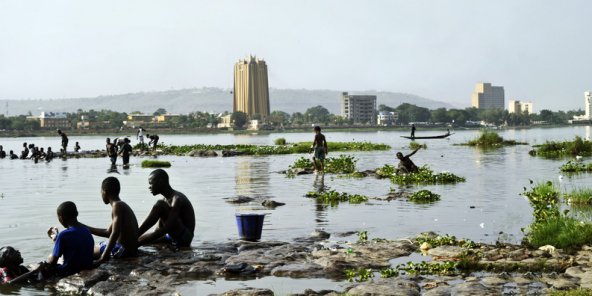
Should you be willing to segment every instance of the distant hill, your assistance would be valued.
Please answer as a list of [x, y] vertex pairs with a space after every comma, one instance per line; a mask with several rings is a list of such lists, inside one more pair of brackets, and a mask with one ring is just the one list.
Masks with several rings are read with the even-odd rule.
[[[221, 112], [232, 111], [232, 100], [233, 96], [230, 89], [210, 88], [194, 88], [177, 90], [131, 93], [126, 94], [102, 96], [91, 98], [56, 99], [32, 100], [0, 100], [0, 114], [6, 114], [6, 103], [8, 102], [9, 115], [14, 116], [30, 112], [35, 116], [42, 111], [51, 112], [74, 112], [78, 109], [87, 110], [93, 109], [97, 110], [106, 109], [124, 112], [141, 111], [149, 114], [160, 108], [165, 108], [168, 112], [184, 114], [195, 111]], [[304, 112], [307, 108], [318, 105], [325, 106], [331, 113], [340, 114], [340, 105], [341, 91], [327, 90], [281, 89], [270, 89], [270, 100], [271, 110], [281, 110], [289, 113]], [[377, 95], [377, 105], [383, 104], [395, 107], [405, 102], [432, 109], [443, 107], [448, 108], [454, 107], [450, 104], [432, 100], [411, 94], [376, 91], [366, 91], [360, 92], [350, 91], [350, 94], [360, 94]]]

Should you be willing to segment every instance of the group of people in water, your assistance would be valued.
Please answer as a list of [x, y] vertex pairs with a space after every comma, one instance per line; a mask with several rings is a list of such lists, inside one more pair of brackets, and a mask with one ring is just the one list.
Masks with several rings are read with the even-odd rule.
[[[0, 247], [0, 283], [20, 283], [30, 280], [54, 277], [63, 277], [96, 267], [112, 258], [116, 259], [133, 257], [138, 256], [138, 247], [154, 243], [164, 243], [179, 247], [189, 247], [193, 239], [195, 227], [195, 213], [192, 205], [188, 198], [182, 193], [173, 189], [170, 184], [168, 174], [163, 169], [158, 169], [151, 172], [148, 179], [150, 192], [155, 196], [160, 195], [164, 197], [156, 202], [142, 224], [138, 225], [135, 213], [129, 205], [119, 197], [121, 185], [116, 177], [108, 177], [103, 180], [101, 187], [101, 199], [104, 204], [111, 206], [111, 224], [105, 228], [92, 227], [83, 223], [78, 220], [78, 211], [74, 202], [68, 201], [61, 203], [57, 208], [57, 219], [65, 229], [61, 231], [52, 226], [48, 231], [48, 235], [54, 242], [53, 249], [47, 261], [40, 263], [36, 269], [30, 271], [22, 265], [24, 261], [19, 251], [11, 246]], [[105, 242], [96, 245], [92, 235], [108, 238]], [[155, 230], [151, 232], [147, 231], [156, 225]]]

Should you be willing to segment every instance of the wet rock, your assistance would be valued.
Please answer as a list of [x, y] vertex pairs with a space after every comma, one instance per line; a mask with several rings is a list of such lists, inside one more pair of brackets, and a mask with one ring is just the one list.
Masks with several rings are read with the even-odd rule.
[[285, 203], [274, 201], [275, 200], [266, 199], [262, 203], [261, 202], [262, 206], [269, 208], [273, 208], [272, 209], [277, 207], [285, 205]]
[[271, 275], [280, 277], [303, 278], [320, 278], [326, 276], [322, 266], [312, 263], [295, 263], [276, 267], [271, 271]]
[[233, 150], [223, 150], [222, 152], [222, 156], [225, 157], [230, 157], [243, 155], [247, 154], [245, 152]]
[[329, 239], [331, 235], [327, 232], [323, 230], [317, 229], [310, 234], [310, 238], [317, 241], [320, 240], [324, 240]]
[[97, 283], [103, 281], [107, 280], [109, 278], [109, 274], [106, 270], [95, 269], [93, 270], [86, 270], [76, 274], [63, 278], [59, 280], [56, 286], [56, 290], [60, 293], [69, 294], [80, 294], [84, 293], [91, 287]]
[[492, 276], [490, 277], [486, 277], [481, 279], [482, 283], [488, 286], [498, 286], [503, 285], [508, 282], [508, 280], [497, 276]]
[[489, 288], [482, 284], [476, 281], [467, 281], [469, 282], [464, 282], [457, 285], [452, 288], [452, 295], [500, 295], [496, 288]]
[[252, 201], [255, 200], [254, 198], [246, 196], [239, 195], [239, 196], [229, 198], [225, 198], [226, 203], [237, 204], [247, 203]]
[[273, 296], [274, 294], [272, 290], [266, 289], [256, 288], [246, 287], [248, 288], [244, 288], [232, 290], [218, 295], [223, 296]]
[[576, 282], [573, 278], [569, 278], [564, 276], [561, 276], [554, 279], [552, 278], [545, 278], [544, 281], [555, 289], [560, 290], [567, 290], [576, 288], [577, 286]]
[[348, 295], [390, 295], [413, 296], [420, 295], [420, 288], [417, 283], [413, 281], [405, 279], [396, 279], [392, 280], [380, 280], [376, 282], [359, 284], [348, 291], [347, 292]]
[[289, 295], [292, 296], [325, 296], [323, 295], [332, 296], [338, 296], [343, 295], [343, 293], [332, 290], [321, 290], [317, 291], [310, 289], [305, 289], [303, 293], [293, 294]]
[[218, 271], [218, 274], [225, 275], [241, 275], [239, 276], [252, 275], [258, 273], [258, 268], [252, 265], [245, 263], [240, 263], [236, 264], [228, 264]]
[[436, 259], [452, 259], [459, 258], [463, 252], [465, 250], [464, 249], [458, 246], [449, 246], [445, 245], [447, 246], [441, 246], [428, 250], [428, 254], [435, 258]]
[[214, 271], [211, 270], [203, 266], [197, 265], [198, 266], [194, 266], [190, 267], [187, 271], [181, 271], [179, 275], [181, 277], [187, 278], [202, 279], [207, 278], [214, 274]]
[[438, 286], [423, 293], [424, 296], [447, 296], [451, 295], [452, 288], [448, 286]]
[[87, 295], [94, 296], [107, 296], [105, 295], [114, 296], [124, 296], [134, 294], [135, 286], [131, 284], [113, 281], [103, 281], [96, 284], [89, 289]]

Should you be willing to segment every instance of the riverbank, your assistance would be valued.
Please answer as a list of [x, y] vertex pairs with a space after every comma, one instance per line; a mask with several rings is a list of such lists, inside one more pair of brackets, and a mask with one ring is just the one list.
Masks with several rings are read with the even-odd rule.
[[[54, 290], [59, 293], [98, 295], [126, 295], [140, 293], [163, 294], [186, 293], [205, 290], [192, 281], [240, 280], [243, 287], [238, 289], [218, 287], [217, 295], [339, 295], [377, 295], [395, 291], [403, 295], [472, 295], [531, 294], [544, 295], [553, 291], [592, 287], [592, 248], [587, 246], [571, 254], [554, 248], [529, 249], [521, 245], [501, 244], [492, 245], [475, 243], [438, 236], [432, 232], [413, 237], [394, 240], [380, 239], [351, 241], [343, 240], [355, 232], [329, 234], [323, 231], [316, 231], [307, 237], [297, 238], [292, 241], [264, 241], [260, 242], [232, 241], [221, 243], [205, 243], [192, 249], [176, 250], [164, 247], [144, 247], [139, 258], [112, 260], [92, 271], [87, 271], [44, 285], [45, 289]], [[294, 279], [294, 286], [258, 288], [251, 286], [255, 279], [268, 277]], [[326, 288], [318, 291], [311, 290], [296, 279], [326, 279]], [[343, 287], [337, 291], [330, 288], [336, 286]], [[286, 293], [296, 289], [300, 292]]]

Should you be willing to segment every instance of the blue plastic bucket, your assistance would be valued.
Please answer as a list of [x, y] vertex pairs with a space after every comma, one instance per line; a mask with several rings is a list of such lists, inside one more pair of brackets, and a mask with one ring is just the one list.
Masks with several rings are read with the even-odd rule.
[[250, 241], [256, 241], [260, 240], [262, 232], [263, 225], [265, 214], [236, 214], [236, 221], [238, 229], [240, 239]]

